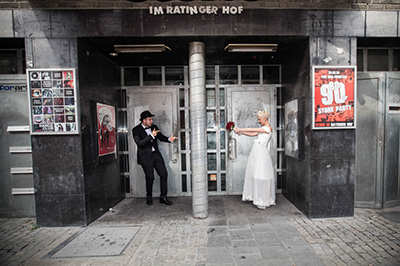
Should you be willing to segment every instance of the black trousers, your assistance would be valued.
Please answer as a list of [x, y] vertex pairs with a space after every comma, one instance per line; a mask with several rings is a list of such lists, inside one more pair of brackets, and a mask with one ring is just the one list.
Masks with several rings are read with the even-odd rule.
[[141, 165], [144, 171], [146, 180], [146, 196], [148, 197], [152, 197], [154, 178], [154, 168], [160, 177], [160, 188], [161, 192], [160, 197], [166, 197], [167, 195], [167, 184], [168, 174], [167, 170], [165, 166], [165, 163], [162, 157], [159, 153], [153, 151], [152, 155], [151, 160], [145, 164]]

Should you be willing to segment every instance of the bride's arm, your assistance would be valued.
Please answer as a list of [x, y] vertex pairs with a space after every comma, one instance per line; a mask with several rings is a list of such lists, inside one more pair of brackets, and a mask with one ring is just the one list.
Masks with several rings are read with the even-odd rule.
[[260, 133], [266, 133], [266, 131], [262, 128], [236, 128], [234, 129], [235, 133], [240, 134], [238, 135], [243, 134], [249, 136], [257, 136], [259, 132]]
[[242, 134], [248, 136], [256, 136], [259, 134], [256, 132], [245, 132], [239, 131], [240, 133], [238, 134]]

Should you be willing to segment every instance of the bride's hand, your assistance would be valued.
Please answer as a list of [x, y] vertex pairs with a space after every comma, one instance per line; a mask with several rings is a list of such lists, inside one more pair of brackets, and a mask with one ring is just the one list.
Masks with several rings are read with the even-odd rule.
[[234, 132], [239, 135], [241, 134], [241, 133], [238, 128], [234, 128]]

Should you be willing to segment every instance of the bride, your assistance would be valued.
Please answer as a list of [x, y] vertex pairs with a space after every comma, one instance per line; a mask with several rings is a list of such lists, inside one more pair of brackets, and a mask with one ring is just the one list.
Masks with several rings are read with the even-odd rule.
[[257, 113], [258, 123], [262, 126], [258, 128], [234, 128], [234, 132], [240, 135], [242, 134], [248, 136], [259, 136], [255, 140], [248, 159], [245, 176], [242, 200], [245, 201], [251, 201], [260, 209], [265, 209], [265, 208], [275, 204], [275, 188], [274, 169], [270, 153], [269, 152], [267, 146], [270, 141], [272, 134], [272, 128], [268, 120], [270, 114], [266, 111], [260, 111]]

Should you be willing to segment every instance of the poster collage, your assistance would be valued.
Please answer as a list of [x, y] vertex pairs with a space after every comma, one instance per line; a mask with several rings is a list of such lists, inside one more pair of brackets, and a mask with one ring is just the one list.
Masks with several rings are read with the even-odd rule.
[[74, 69], [55, 70], [35, 69], [30, 69], [27, 74], [28, 81], [31, 117], [31, 134], [78, 134], [77, 119], [76, 90], [75, 89], [75, 73]]

